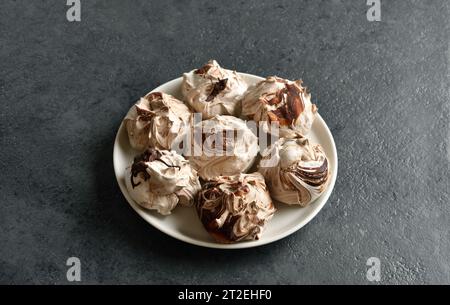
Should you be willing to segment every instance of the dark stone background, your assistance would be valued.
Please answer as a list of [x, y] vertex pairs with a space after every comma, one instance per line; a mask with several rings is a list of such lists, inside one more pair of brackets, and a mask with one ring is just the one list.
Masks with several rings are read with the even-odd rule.
[[[45, 1], [3, 0], [0, 5], [0, 229], [0, 283], [67, 283], [65, 260], [72, 255], [82, 259], [82, 283], [159, 283], [208, 284], [366, 283], [366, 260], [373, 256], [381, 258], [382, 283], [450, 283], [449, 130], [449, 1], [382, 1], [382, 22], [368, 22], [366, 18], [366, 0], [290, 1], [162, 1], [82, 0], [82, 22], [66, 22], [66, 0]], [[272, 75], [304, 79], [335, 137], [339, 159], [338, 180], [329, 202], [312, 222], [296, 233], [278, 242], [258, 248], [236, 251], [211, 250], [184, 244], [161, 233], [145, 222], [128, 206], [115, 181], [112, 164], [112, 149], [114, 137], [121, 120], [134, 101], [154, 87], [206, 62], [215, 57], [226, 67], [258, 75]]]

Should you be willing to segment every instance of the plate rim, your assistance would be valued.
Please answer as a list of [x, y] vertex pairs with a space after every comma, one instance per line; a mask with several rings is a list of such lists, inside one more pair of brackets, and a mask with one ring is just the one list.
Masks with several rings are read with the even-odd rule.
[[[209, 242], [200, 240], [187, 236], [174, 234], [169, 230], [167, 230], [157, 222], [148, 217], [148, 212], [138, 206], [130, 196], [125, 186], [120, 182], [120, 178], [116, 166], [118, 162], [116, 158], [118, 144], [120, 135], [124, 128], [123, 119], [120, 124], [115, 137], [113, 148], [113, 166], [116, 179], [123, 196], [136, 213], [148, 223], [163, 233], [178, 240], [194, 245], [208, 248], [221, 249], [240, 249], [257, 247], [278, 241], [294, 233], [299, 230], [311, 221], [322, 209], [327, 202], [333, 191], [337, 179], [338, 165], [338, 161], [337, 150], [334, 138], [328, 126], [318, 112], [314, 120], [320, 120], [324, 127], [325, 131], [331, 142], [331, 146], [333, 157], [335, 161], [335, 169], [332, 173], [330, 184], [327, 186], [327, 190], [316, 199], [321, 198], [321, 203], [307, 216], [303, 220], [293, 227], [285, 231], [270, 238], [255, 241], [241, 242], [229, 244], [225, 244], [217, 243], [213, 241]], [[183, 77], [178, 77], [161, 84], [157, 87], [148, 93], [159, 91], [158, 89], [171, 83], [181, 81]], [[264, 80], [263, 77], [247, 73], [237, 72], [240, 75], [250, 78], [254, 78]]]

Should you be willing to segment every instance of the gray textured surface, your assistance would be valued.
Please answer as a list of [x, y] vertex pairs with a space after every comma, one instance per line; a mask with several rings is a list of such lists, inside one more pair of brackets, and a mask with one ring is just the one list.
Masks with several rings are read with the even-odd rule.
[[[72, 255], [82, 260], [82, 281], [88, 283], [366, 283], [366, 259], [372, 256], [380, 257], [382, 266], [382, 283], [450, 283], [449, 128], [449, 1], [382, 1], [382, 22], [367, 22], [365, 0], [293, 1], [237, 1], [222, 3], [207, 1], [82, 1], [82, 22], [67, 23], [65, 1], [4, 1], [0, 5], [0, 190], [0, 283], [67, 283], [65, 260]], [[259, 75], [277, 74], [289, 78], [303, 78], [336, 140], [340, 164], [337, 184], [329, 202], [318, 216], [303, 229], [279, 242], [258, 248], [240, 251], [216, 251], [188, 245], [166, 236], [143, 221], [127, 204], [115, 182], [112, 165], [112, 147], [116, 129], [127, 110], [137, 98], [156, 86], [210, 59], [217, 58], [224, 66]]]

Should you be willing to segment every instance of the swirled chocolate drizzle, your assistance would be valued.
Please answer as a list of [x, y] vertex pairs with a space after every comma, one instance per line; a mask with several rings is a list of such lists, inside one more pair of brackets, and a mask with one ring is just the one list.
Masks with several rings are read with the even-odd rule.
[[272, 111], [268, 114], [270, 121], [279, 121], [283, 125], [291, 125], [299, 116], [303, 112], [305, 105], [301, 95], [302, 92], [298, 86], [293, 85], [286, 83], [284, 88], [278, 91], [275, 97], [271, 99], [268, 103], [271, 105], [277, 105], [278, 108]]
[[198, 69], [196, 69], [194, 73], [196, 74], [200, 74], [201, 75], [206, 74], [213, 65], [212, 63], [208, 63], [206, 64], [202, 67]]
[[309, 185], [317, 187], [321, 186], [325, 184], [327, 180], [329, 175], [328, 170], [328, 162], [326, 158], [323, 163], [318, 167], [310, 167], [298, 166], [294, 171], [297, 176], [303, 181]]
[[137, 105], [135, 105], [136, 109], [137, 116], [138, 114], [137, 120], [142, 121], [148, 122], [152, 120], [155, 115], [155, 112], [146, 110], [141, 108]]
[[212, 90], [208, 97], [207, 96], [206, 102], [210, 102], [211, 101], [222, 91], [226, 88], [226, 86], [228, 79], [220, 79], [218, 82], [214, 83]]
[[150, 178], [150, 174], [147, 171], [147, 166], [146, 162], [150, 162], [157, 161], [161, 162], [168, 167], [174, 167], [180, 169], [180, 167], [167, 164], [166, 162], [161, 159], [161, 152], [158, 150], [153, 148], [149, 148], [140, 155], [136, 156], [133, 163], [131, 167], [131, 184], [134, 189], [138, 185], [142, 182], [135, 183], [133, 178], [137, 177], [139, 173], [143, 173], [142, 174], [144, 181], [146, 181]]

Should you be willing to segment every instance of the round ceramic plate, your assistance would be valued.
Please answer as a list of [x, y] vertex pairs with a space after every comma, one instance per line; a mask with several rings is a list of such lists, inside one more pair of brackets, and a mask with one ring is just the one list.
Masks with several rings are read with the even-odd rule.
[[[176, 207], [169, 216], [163, 216], [154, 211], [144, 209], [135, 203], [128, 193], [125, 183], [125, 168], [130, 165], [137, 152], [130, 147], [126, 131], [123, 124], [119, 127], [115, 140], [113, 156], [115, 174], [121, 191], [133, 209], [145, 220], [161, 231], [173, 237], [185, 242], [200, 246], [227, 249], [248, 248], [267, 244], [283, 238], [295, 232], [308, 223], [321, 209], [328, 199], [334, 187], [337, 175], [337, 156], [335, 144], [331, 133], [321, 116], [317, 115], [309, 135], [312, 142], [321, 144], [328, 157], [331, 174], [331, 180], [325, 192], [317, 199], [306, 207], [290, 206], [278, 203], [276, 206], [277, 210], [274, 216], [267, 224], [261, 238], [256, 241], [245, 241], [232, 244], [224, 244], [216, 243], [203, 227], [196, 213], [195, 208], [181, 207]], [[181, 90], [182, 78], [180, 77], [157, 87], [152, 91], [160, 91], [174, 96], [182, 100]], [[255, 84], [264, 78], [244, 73], [239, 73], [249, 85]]]

